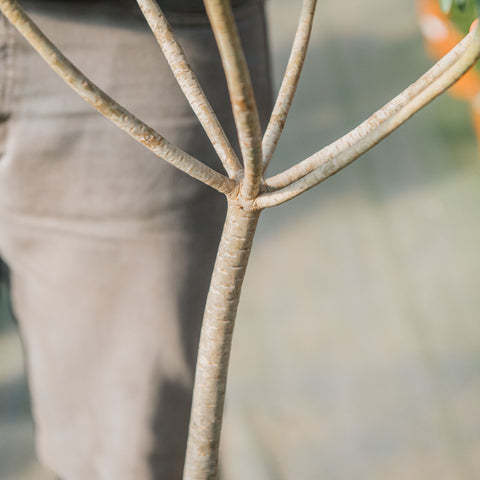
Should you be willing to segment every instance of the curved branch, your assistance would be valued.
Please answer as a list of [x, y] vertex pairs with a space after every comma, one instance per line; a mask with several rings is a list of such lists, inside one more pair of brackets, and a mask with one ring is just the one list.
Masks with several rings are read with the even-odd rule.
[[261, 145], [261, 127], [248, 68], [229, 0], [204, 0], [205, 5], [220, 53], [228, 85], [237, 132], [245, 169], [245, 175], [241, 191], [243, 196], [247, 199], [255, 198], [258, 192], [263, 173]]
[[200, 181], [227, 195], [235, 189], [236, 183], [202, 163], [166, 140], [160, 134], [137, 118], [116, 102], [94, 84], [77, 69], [45, 36], [19, 5], [16, 0], [0, 0], [0, 10], [50, 66], [73, 90], [115, 124], [154, 153], [179, 169]]
[[264, 135], [262, 143], [263, 159], [263, 170], [265, 171], [272, 157], [284, 127], [296, 90], [306, 55], [308, 47], [317, 0], [304, 0], [303, 3], [299, 21], [290, 56], [274, 108]]
[[397, 128], [418, 111], [452, 85], [473, 65], [480, 55], [480, 31], [478, 27], [468, 35], [450, 52], [415, 83], [360, 125], [345, 136], [318, 152], [294, 167], [266, 181], [267, 188], [279, 189], [259, 196], [255, 202], [257, 208], [265, 208], [280, 204], [297, 196], [316, 185], [345, 167], [371, 148]]
[[155, 0], [136, 0], [142, 11], [163, 52], [166, 59], [179, 85], [215, 149], [225, 169], [231, 178], [236, 177], [238, 173], [243, 168], [234, 151], [197, 78], [188, 62], [182, 49], [175, 37], [168, 21]]
[[372, 127], [385, 121], [395, 114], [426, 88], [440, 75], [457, 62], [458, 58], [467, 48], [469, 43], [465, 39], [457, 45], [457, 47], [444, 57], [416, 82], [410, 86], [360, 125], [342, 137], [300, 163], [281, 173], [266, 180], [268, 188], [275, 190], [285, 187], [308, 174], [323, 163], [327, 159], [341, 153], [351, 146], [353, 143], [367, 133]]

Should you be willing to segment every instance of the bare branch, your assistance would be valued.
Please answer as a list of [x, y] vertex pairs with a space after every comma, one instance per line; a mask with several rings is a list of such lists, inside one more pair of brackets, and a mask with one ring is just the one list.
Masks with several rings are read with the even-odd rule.
[[290, 56], [275, 105], [263, 138], [262, 146], [263, 156], [263, 170], [265, 171], [272, 157], [284, 127], [296, 90], [304, 62], [308, 47], [317, 0], [303, 0], [301, 13]]
[[140, 7], [165, 56], [168, 63], [179, 85], [210, 140], [230, 177], [234, 178], [243, 168], [234, 151], [197, 78], [187, 60], [183, 50], [176, 39], [168, 21], [155, 0], [137, 0]]
[[267, 188], [278, 190], [261, 195], [254, 203], [259, 209], [277, 205], [297, 196], [307, 190], [313, 187], [346, 166], [371, 148], [397, 128], [418, 111], [452, 85], [473, 65], [480, 55], [480, 30], [478, 27], [466, 37], [450, 52], [415, 83], [360, 125], [345, 136], [285, 172], [267, 180]]
[[255, 198], [258, 192], [263, 173], [261, 145], [261, 130], [258, 113], [248, 68], [229, 0], [204, 0], [205, 5], [217, 43], [223, 63], [231, 100], [233, 112], [245, 169], [245, 175], [241, 191], [243, 196], [247, 199]]
[[467, 48], [467, 43], [460, 42], [456, 49], [448, 54], [444, 57], [416, 82], [410, 86], [369, 118], [353, 130], [342, 137], [305, 160], [285, 171], [273, 177], [269, 178], [266, 182], [269, 188], [275, 190], [285, 187], [308, 174], [323, 163], [323, 157], [329, 158], [339, 154], [351, 146], [358, 138], [367, 133], [369, 129], [373, 128], [376, 124], [380, 124], [399, 112], [404, 107], [416, 96], [426, 88], [440, 75], [457, 62], [458, 58]]
[[81, 73], [45, 36], [19, 5], [16, 0], [0, 0], [0, 10], [58, 75], [68, 84], [85, 100], [116, 125], [145, 146], [155, 154], [191, 176], [227, 195], [235, 189], [236, 183], [197, 160], [166, 140], [160, 134], [137, 118], [112, 99]]

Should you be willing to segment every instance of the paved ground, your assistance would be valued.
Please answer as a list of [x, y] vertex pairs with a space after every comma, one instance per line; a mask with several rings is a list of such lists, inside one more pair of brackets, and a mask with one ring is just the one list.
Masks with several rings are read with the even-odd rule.
[[[480, 160], [465, 106], [443, 97], [354, 165], [297, 201], [263, 214], [242, 297], [232, 358], [223, 443], [225, 478], [232, 480], [385, 480], [472, 480], [480, 478], [480, 299], [478, 292], [480, 269]], [[271, 168], [273, 173], [305, 157], [348, 130], [414, 80], [431, 64], [423, 53], [412, 0], [343, 0], [320, 1], [313, 42], [296, 103], [283, 142]], [[51, 480], [33, 460], [32, 434], [18, 344], [12, 328], [5, 326], [0, 335], [0, 480]], [[285, 63], [299, 2], [272, 0], [270, 4], [275, 73], [278, 77]]]

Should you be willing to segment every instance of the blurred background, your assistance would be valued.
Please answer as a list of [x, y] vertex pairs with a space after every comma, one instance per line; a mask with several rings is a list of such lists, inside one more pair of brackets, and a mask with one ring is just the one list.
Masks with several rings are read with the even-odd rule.
[[[243, 290], [235, 335], [228, 390], [222, 449], [224, 477], [231, 480], [368, 480], [472, 480], [480, 478], [480, 226], [480, 158], [467, 104], [444, 95], [352, 166], [291, 203], [263, 213]], [[304, 72], [282, 141], [269, 169], [276, 174], [341, 136], [418, 78], [434, 61], [425, 54], [414, 0], [321, 0], [319, 6]], [[4, 300], [0, 316], [0, 480], [53, 480], [53, 476], [38, 466], [34, 456], [33, 433], [20, 344]], [[274, 77], [277, 88], [289, 55], [301, 1], [272, 0], [268, 3]]]

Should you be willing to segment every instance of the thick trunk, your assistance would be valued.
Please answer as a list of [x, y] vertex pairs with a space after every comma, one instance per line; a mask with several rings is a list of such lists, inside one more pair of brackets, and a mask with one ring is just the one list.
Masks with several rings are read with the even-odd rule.
[[228, 367], [232, 336], [240, 292], [260, 212], [246, 211], [236, 203], [230, 202], [205, 309], [197, 362], [191, 418], [183, 480], [200, 480], [215, 479], [217, 475], [218, 449], [219, 445]]

